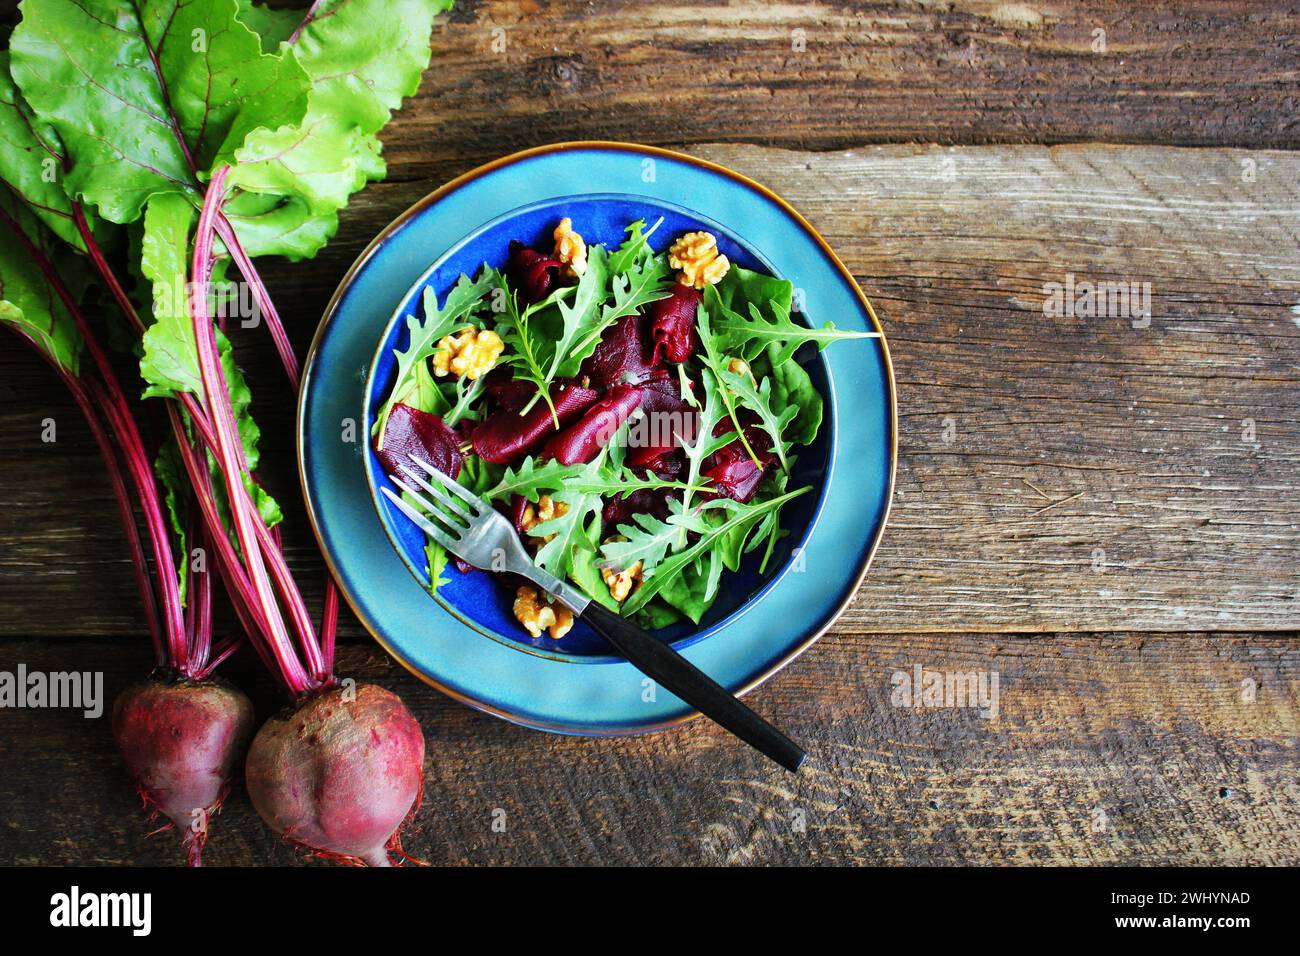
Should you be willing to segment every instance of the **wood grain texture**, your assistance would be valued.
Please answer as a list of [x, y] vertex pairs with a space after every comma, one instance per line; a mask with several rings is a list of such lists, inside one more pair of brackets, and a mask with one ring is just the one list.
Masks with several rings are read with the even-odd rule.
[[[1300, 156], [1287, 153], [1104, 147], [873, 148], [820, 155], [716, 144], [692, 150], [763, 181], [782, 193], [823, 231], [878, 306], [893, 352], [899, 386], [901, 455], [894, 513], [873, 570], [842, 625], [860, 631], [1294, 630], [1300, 625], [1300, 472], [1300, 391], [1295, 387], [1299, 357]], [[141, 633], [127, 567], [88, 438], [39, 361], [13, 350], [0, 357], [0, 496], [0, 635]], [[338, 278], [366, 240], [434, 182], [374, 185], [349, 207], [339, 239], [315, 263], [267, 266], [268, 278], [302, 350]], [[240, 343], [265, 437], [264, 474], [285, 503], [296, 500], [291, 398], [264, 337]], [[1043, 316], [1044, 286], [1075, 280], [1150, 283], [1152, 320]], [[290, 511], [288, 549], [308, 591], [322, 574], [300, 510]], [[41, 421], [50, 416], [62, 424], [58, 443], [40, 443]], [[810, 572], [835, 556], [808, 555]]]
[[[750, 699], [758, 709], [809, 746], [810, 762], [797, 778], [772, 767], [705, 722], [647, 737], [599, 740], [531, 733], [468, 710], [422, 687], [369, 644], [346, 648], [341, 670], [387, 685], [402, 695], [424, 726], [428, 745], [425, 800], [406, 847], [429, 862], [451, 864], [946, 864], [969, 863], [1300, 864], [1300, 792], [1295, 773], [1299, 737], [1300, 648], [1291, 638], [1244, 635], [894, 635], [841, 633], [824, 640]], [[49, 710], [7, 712], [0, 789], [0, 863], [177, 863], [174, 835], [151, 837], [112, 744], [108, 722]], [[933, 670], [998, 672], [1000, 709], [995, 721], [968, 710], [891, 707], [892, 672], [918, 664]], [[148, 665], [141, 647], [101, 641], [50, 642], [7, 639], [0, 643], [5, 659], [44, 669], [103, 669], [108, 694], [119, 691]], [[260, 825], [241, 789], [215, 822], [207, 863], [292, 862], [297, 855]], [[1243, 701], [1242, 680], [1255, 682], [1255, 701]], [[261, 713], [277, 705], [263, 685]], [[249, 687], [243, 667], [234, 676]]]
[[[888, 142], [936, 142], [948, 144], [1103, 142], [1294, 148], [1300, 141], [1295, 92], [1300, 9], [1295, 3], [1209, 0], [1118, 3], [1113, 0], [905, 0], [892, 2], [719, 0], [686, 3], [669, 0], [461, 0], [434, 30], [434, 61], [414, 102], [402, 111], [385, 137], [395, 176], [433, 177], [441, 161], [484, 160], [527, 146], [567, 139], [613, 138], [667, 145], [726, 141], [818, 150]], [[0, 16], [12, 21], [16, 3], [2, 0]]]
[[416, 101], [396, 122], [390, 152], [404, 175], [428, 175], [429, 164], [444, 156], [486, 159], [524, 146], [575, 138], [612, 138], [664, 144], [728, 141], [822, 151], [869, 143], [920, 141], [952, 144], [1105, 142], [1294, 147], [1298, 141], [1295, 77], [1300, 25], [1296, 4], [1206, 0], [1128, 4], [1103, 0], [1009, 3], [996, 0], [913, 0], [906, 2], [719, 0], [692, 3], [619, 0], [594, 4], [573, 0], [462, 1], [435, 39], [436, 58]]

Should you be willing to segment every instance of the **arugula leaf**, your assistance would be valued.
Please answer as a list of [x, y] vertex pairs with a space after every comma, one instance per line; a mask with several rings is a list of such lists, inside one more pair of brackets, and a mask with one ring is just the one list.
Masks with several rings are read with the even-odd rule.
[[586, 472], [588, 467], [582, 464], [564, 465], [554, 459], [540, 460], [528, 455], [517, 467], [507, 468], [504, 475], [498, 483], [483, 494], [484, 498], [490, 501], [507, 500], [517, 493], [531, 502], [536, 504], [541, 494], [556, 491], [566, 487], [567, 483]]
[[442, 306], [438, 307], [436, 294], [431, 287], [426, 287], [423, 294], [423, 320], [413, 315], [406, 316], [409, 339], [406, 348], [393, 351], [398, 363], [394, 388], [376, 418], [373, 434], [381, 437], [398, 395], [410, 391], [412, 381], [417, 374], [416, 367], [435, 353], [438, 341], [464, 324], [482, 305], [482, 299], [498, 281], [495, 273], [485, 268], [476, 281], [463, 274], [448, 294]]
[[669, 556], [645, 577], [641, 586], [628, 597], [620, 610], [626, 616], [643, 608], [650, 599], [660, 592], [673, 576], [684, 570], [701, 556], [715, 547], [719, 540], [739, 527], [752, 526], [770, 511], [780, 507], [790, 500], [813, 489], [810, 485], [765, 501], [756, 501], [745, 504], [728, 499], [714, 499], [699, 505], [699, 510], [721, 509], [729, 515], [724, 522], [703, 532], [692, 545]]
[[620, 605], [613, 598], [601, 575], [599, 557], [595, 551], [581, 550], [575, 551], [569, 577], [579, 588], [596, 602], [617, 613]]
[[[83, 342], [72, 317], [7, 224], [0, 223], [0, 322], [11, 325], [62, 369], [75, 376], [79, 373]], [[78, 258], [51, 248], [54, 237], [36, 219], [9, 189], [0, 187], [0, 208], [21, 228], [30, 241], [53, 258], [65, 281], [73, 278], [72, 272], [82, 265]]]
[[[74, 161], [65, 178], [69, 194], [83, 196], [111, 221], [123, 224], [138, 219], [149, 196], [161, 192], [199, 193], [196, 169], [203, 172], [219, 159], [230, 158], [250, 132], [259, 127], [273, 128], [300, 121], [307, 107], [308, 77], [291, 54], [264, 55], [259, 38], [237, 18], [238, 0], [99, 0], [94, 9], [71, 0], [47, 0], [23, 5], [23, 18], [11, 36], [12, 76], [38, 116], [58, 133]], [[105, 117], [112, 117], [112, 135], [105, 135]]]
[[575, 551], [594, 551], [599, 535], [601, 500], [599, 495], [568, 490], [562, 490], [552, 495], [552, 499], [567, 506], [565, 513], [534, 525], [528, 532], [530, 536], [545, 540], [535, 557], [535, 563], [562, 580], [568, 577], [573, 566]]
[[686, 486], [682, 499], [682, 510], [689, 508], [695, 487], [699, 484], [703, 461], [735, 437], [734, 431], [718, 437], [713, 434], [724, 412], [717, 380], [707, 368], [700, 372], [700, 383], [704, 393], [704, 400], [698, 412], [695, 440], [689, 443], [683, 439], [680, 443], [687, 461]]
[[657, 230], [664, 220], [662, 216], [647, 231], [645, 220], [637, 220], [625, 228], [628, 237], [609, 258], [609, 270], [611, 275], [616, 276], [622, 275], [630, 271], [639, 264], [643, 265], [654, 255], [648, 243], [649, 237]]
[[570, 377], [576, 374], [582, 361], [574, 353], [575, 346], [592, 332], [596, 332], [596, 339], [591, 342], [591, 350], [597, 344], [603, 316], [601, 308], [608, 294], [608, 263], [604, 247], [597, 245], [589, 249], [587, 269], [578, 281], [572, 302], [557, 300], [556, 305], [563, 323], [554, 343], [554, 350], [545, 375], [545, 384], [549, 384], [558, 377]]
[[817, 330], [792, 321], [788, 308], [776, 301], [771, 302], [772, 320], [764, 317], [758, 305], [749, 303], [750, 318], [746, 319], [728, 307], [714, 287], [709, 287], [705, 292], [705, 304], [719, 315], [714, 328], [720, 352], [739, 354], [748, 362], [764, 351], [769, 344], [777, 344], [779, 349], [772, 361], [773, 368], [785, 363], [804, 342], [814, 342], [820, 350], [832, 342], [847, 339], [879, 338], [879, 333], [840, 331], [830, 321]]
[[771, 406], [772, 386], [770, 378], [764, 377], [757, 389], [750, 375], [733, 372], [726, 368], [717, 369], [721, 376], [724, 386], [740, 398], [742, 403], [758, 417], [760, 425], [772, 441], [772, 449], [777, 455], [782, 469], [788, 468], [786, 451], [788, 444], [783, 436], [784, 429], [798, 415], [798, 408], [788, 405], [777, 414]]
[[[707, 530], [707, 525], [701, 514], [678, 510], [665, 521], [649, 514], [639, 513], [633, 515], [633, 524], [619, 524], [616, 529], [624, 540], [611, 540], [602, 545], [600, 550], [606, 566], [623, 571], [641, 561], [643, 575], [648, 574], [672, 551], [686, 540], [683, 531], [700, 532]], [[673, 502], [676, 507], [680, 510], [680, 502]]]
[[635, 313], [645, 305], [670, 296], [672, 287], [668, 281], [669, 271], [665, 259], [654, 257], [646, 259], [623, 274], [613, 276], [610, 285], [613, 301], [603, 307], [599, 320], [571, 348], [559, 372], [560, 377], [571, 377], [579, 372], [582, 361], [594, 353], [605, 330], [620, 319]]
[[[745, 450], [756, 466], [762, 466], [748, 439], [745, 430], [739, 420], [734, 394], [730, 388], [725, 387], [728, 371], [724, 364], [727, 360], [712, 331], [709, 311], [702, 305], [697, 312], [697, 330], [704, 349], [701, 361], [713, 373], [713, 380], [717, 385], [718, 395]], [[780, 446], [780, 438], [778, 433], [776, 445]]]

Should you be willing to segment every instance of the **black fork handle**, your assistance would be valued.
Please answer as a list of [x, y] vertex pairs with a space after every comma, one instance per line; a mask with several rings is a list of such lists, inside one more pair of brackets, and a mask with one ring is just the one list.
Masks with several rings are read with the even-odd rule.
[[593, 601], [581, 613], [580, 617], [607, 639], [612, 646], [640, 671], [726, 729], [791, 772], [797, 772], [807, 756], [804, 750], [666, 644], [622, 617]]

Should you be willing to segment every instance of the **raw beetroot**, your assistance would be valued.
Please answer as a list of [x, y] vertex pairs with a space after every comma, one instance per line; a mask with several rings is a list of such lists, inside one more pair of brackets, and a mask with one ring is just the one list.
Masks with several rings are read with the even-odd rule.
[[403, 859], [399, 830], [420, 805], [425, 741], [419, 724], [397, 696], [377, 686], [364, 684], [335, 688], [308, 698], [296, 708], [266, 721], [249, 749], [245, 772], [247, 788], [255, 809], [276, 833], [325, 857], [357, 865], [390, 866], [394, 854]]
[[232, 776], [243, 757], [253, 730], [253, 708], [247, 696], [221, 679], [211, 678], [199, 682], [186, 679], [166, 680], [153, 678], [126, 688], [115, 700], [112, 717], [114, 737], [134, 783], [147, 808], [166, 817], [182, 834], [190, 866], [200, 865], [210, 817], [219, 810], [231, 788]]

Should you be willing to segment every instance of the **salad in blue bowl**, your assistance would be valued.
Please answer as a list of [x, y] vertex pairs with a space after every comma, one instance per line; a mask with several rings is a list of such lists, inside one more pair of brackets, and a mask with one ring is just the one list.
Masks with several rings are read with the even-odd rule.
[[376, 493], [415, 454], [507, 513], [538, 564], [680, 648], [707, 636], [744, 611], [794, 562], [819, 510], [836, 424], [825, 399], [830, 392], [820, 350], [839, 340], [874, 336], [801, 321], [795, 287], [721, 225], [677, 209], [614, 196], [577, 202], [549, 201], [489, 223], [445, 254], [409, 291], [380, 340], [366, 391], [369, 482], [383, 524], [407, 566], [451, 612], [489, 636], [548, 657], [587, 662], [614, 660], [600, 636], [531, 585], [490, 568], [475, 569], [451, 557]]

